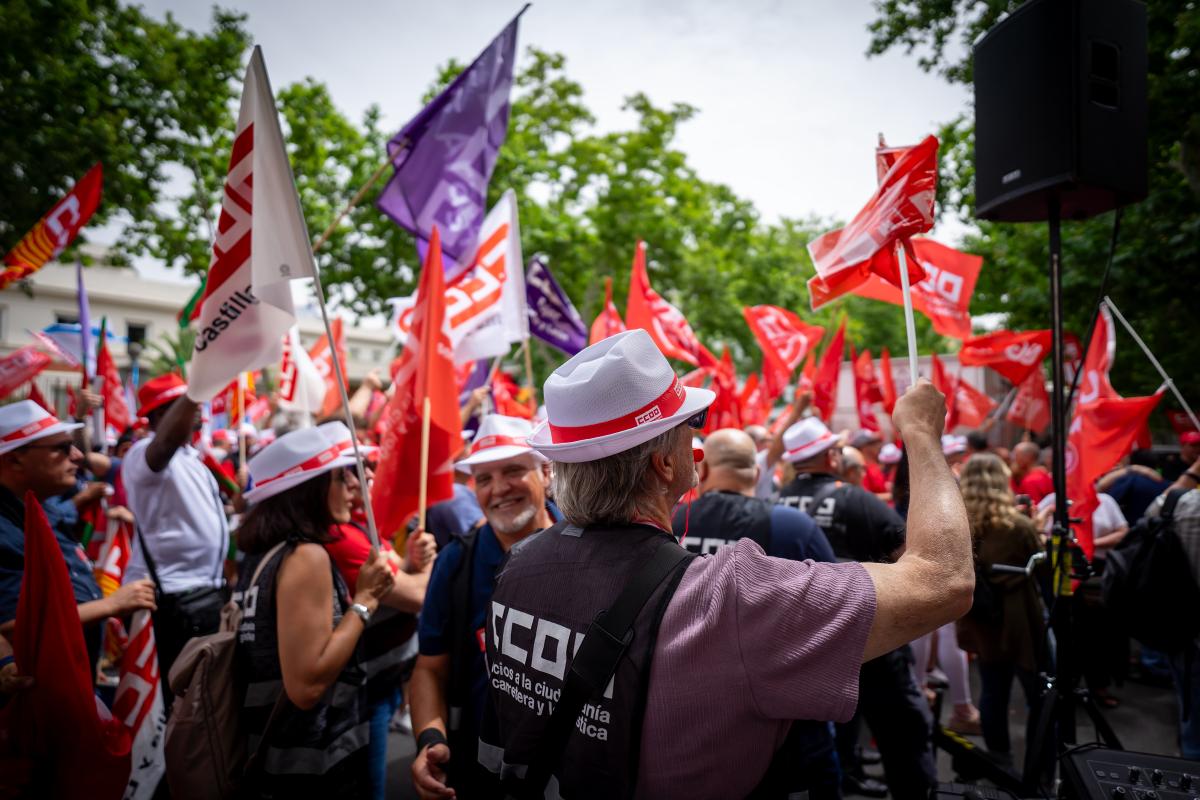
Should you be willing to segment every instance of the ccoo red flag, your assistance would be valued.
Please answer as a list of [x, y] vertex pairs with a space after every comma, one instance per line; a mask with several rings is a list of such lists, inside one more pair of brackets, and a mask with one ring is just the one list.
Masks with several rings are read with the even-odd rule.
[[868, 202], [845, 228], [829, 232], [809, 242], [808, 249], [817, 273], [808, 283], [813, 310], [861, 285], [873, 273], [895, 286], [901, 286], [899, 263], [894, 253], [896, 244], [903, 244], [908, 252], [907, 267], [910, 284], [922, 281], [925, 276], [913, 250], [906, 242], [911, 236], [929, 231], [933, 227], [936, 189], [938, 139], [930, 135], [917, 145], [900, 149]]
[[875, 374], [874, 367], [869, 350], [864, 350], [855, 357], [852, 350], [852, 357], [854, 361], [854, 381], [856, 404], [861, 429], [879, 432], [880, 428], [878, 419], [873, 408], [874, 404], [882, 401], [882, 394]]
[[846, 320], [844, 316], [838, 329], [823, 354], [820, 365], [812, 379], [813, 404], [822, 418], [829, 424], [836, 406], [841, 365], [845, 352], [845, 332]]
[[959, 354], [959, 363], [965, 366], [987, 366], [1003, 376], [1016, 385], [1023, 383], [1028, 376], [1038, 369], [1051, 350], [1051, 330], [1041, 330], [1014, 332], [1001, 330], [981, 336], [965, 339]]
[[608, 276], [605, 280], [605, 301], [604, 308], [594, 321], [590, 329], [589, 344], [594, 344], [627, 329], [612, 299], [612, 278]]
[[[93, 691], [93, 677], [72, 585], [60, 546], [34, 493], [25, 493], [24, 572], [11, 640], [19, 674], [34, 677], [34, 687], [14, 694], [0, 714], [0, 731], [6, 731], [3, 743], [8, 752], [0, 761], [0, 786], [17, 787], [32, 779], [29, 796], [58, 797], [122, 798], [131, 769], [131, 739], [121, 722], [100, 712], [101, 707]], [[21, 771], [22, 761], [31, 771]]]
[[1027, 430], [1037, 433], [1044, 431], [1049, 424], [1051, 418], [1049, 397], [1045, 387], [1045, 380], [1040, 368], [1033, 370], [1019, 386], [1012, 402], [1005, 416], [1006, 420]]
[[762, 351], [764, 371], [771, 389], [778, 389], [774, 396], [782, 393], [792, 374], [815, 345], [823, 338], [825, 331], [823, 326], [805, 324], [795, 313], [780, 307], [769, 305], [742, 307], [743, 315]]
[[430, 419], [427, 506], [453, 497], [453, 461], [462, 448], [461, 429], [452, 346], [447, 332], [444, 277], [439, 235], [434, 227], [420, 279], [410, 336], [399, 358], [394, 376], [394, 392], [383, 412], [380, 462], [371, 496], [380, 535], [390, 538], [403, 529], [407, 520], [419, 508], [419, 480], [424, 398], [430, 401]]
[[629, 294], [627, 300], [625, 323], [629, 329], [641, 328], [647, 331], [663, 354], [694, 366], [715, 366], [715, 360], [701, 345], [683, 314], [675, 307], [662, 298], [650, 285], [645, 262], [646, 243], [638, 240], [631, 272]]
[[885, 410], [890, 416], [893, 412], [897, 400], [897, 396], [888, 348], [884, 347], [881, 352], [879, 369], [880, 377], [880, 387], [881, 399]]

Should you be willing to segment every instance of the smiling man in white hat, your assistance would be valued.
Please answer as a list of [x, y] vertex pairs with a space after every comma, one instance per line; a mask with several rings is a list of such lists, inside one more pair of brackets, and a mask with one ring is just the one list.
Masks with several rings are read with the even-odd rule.
[[551, 476], [548, 462], [527, 443], [533, 429], [528, 420], [495, 414], [486, 415], [457, 468], [473, 476], [476, 496], [486, 523], [452, 540], [439, 553], [431, 575], [419, 623], [419, 654], [410, 684], [412, 721], [418, 750], [411, 769], [417, 790], [436, 796], [450, 785], [464, 797], [499, 797], [497, 780], [477, 765], [476, 754], [480, 722], [486, 701], [487, 672], [481, 645], [497, 569], [510, 548], [533, 533], [553, 524], [561, 517], [555, 505], [546, 499]]
[[556, 370], [543, 386], [548, 419], [530, 438], [532, 446], [555, 462], [554, 491], [565, 521], [515, 546], [498, 577], [485, 632], [491, 695], [479, 752], [481, 765], [525, 785], [521, 790], [565, 796], [740, 797], [754, 790], [794, 719], [847, 719], [857, 703], [858, 665], [954, 618], [969, 608], [973, 587], [969, 530], [956, 485], [946, 469], [937, 440], [945, 416], [943, 397], [924, 381], [898, 402], [894, 418], [914, 454], [914, 501], [930, 515], [914, 525], [909, 553], [895, 565], [826, 564], [769, 558], [750, 538], [692, 560], [670, 533], [672, 506], [697, 480], [690, 437], [714, 398], [712, 392], [683, 386], [646, 332], [634, 329], [589, 346]]
[[[72, 432], [80, 428], [80, 423], [63, 423], [30, 400], [0, 406], [0, 624], [14, 619], [23, 576], [24, 552], [25, 494], [31, 491], [40, 503], [73, 488], [84, 455], [73, 445]], [[85, 638], [94, 667], [99, 652], [100, 626], [91, 624], [110, 616], [120, 615], [142, 608], [154, 608], [153, 585], [148, 581], [133, 582], [103, 600], [90, 563], [79, 544], [55, 527], [54, 533], [64, 557], [85, 631]]]

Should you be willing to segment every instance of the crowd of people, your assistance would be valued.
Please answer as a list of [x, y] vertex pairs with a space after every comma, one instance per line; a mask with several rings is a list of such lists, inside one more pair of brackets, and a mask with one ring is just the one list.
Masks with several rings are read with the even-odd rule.
[[[487, 412], [485, 392], [476, 392], [461, 411], [471, 431], [457, 460], [454, 497], [430, 508], [425, 521], [373, 546], [353, 445], [357, 433], [368, 484], [380, 454], [361, 415], [354, 433], [339, 419], [309, 421], [280, 412], [267, 428], [202, 434], [201, 410], [176, 374], [149, 379], [138, 391], [138, 423], [108, 449], [94, 446], [85, 419], [96, 396], [84, 394], [74, 420], [62, 421], [29, 400], [0, 405], [0, 631], [10, 636], [24, 573], [25, 498], [32, 492], [54, 531], [71, 579], [94, 674], [101, 675], [103, 621], [151, 610], [161, 676], [188, 655], [188, 642], [216, 632], [229, 599], [241, 610], [236, 646], [248, 764], [239, 779], [244, 796], [385, 797], [389, 733], [403, 728], [416, 738], [410, 778], [420, 798], [499, 797], [506, 791], [546, 797], [756, 797], [927, 796], [937, 779], [932, 743], [937, 690], [945, 686], [951, 730], [983, 738], [989, 753], [1010, 759], [1009, 715], [1014, 679], [1021, 685], [1031, 725], [1039, 703], [1038, 673], [1052, 668], [1044, 580], [988, 571], [995, 564], [1023, 565], [1045, 547], [1056, 499], [1044, 452], [1033, 440], [998, 448], [984, 434], [946, 435], [944, 398], [924, 380], [899, 399], [893, 417], [897, 442], [872, 431], [832, 432], [803, 391], [775, 427], [725, 428], [700, 438], [713, 393], [683, 385], [645, 332], [636, 329], [593, 344], [554, 371], [544, 385], [544, 407], [534, 421]], [[1094, 516], [1096, 570], [1141, 516], [1158, 514], [1168, 487], [1188, 489], [1175, 510], [1176, 529], [1196, 576], [1200, 569], [1200, 434], [1189, 433], [1170, 464], [1136, 451], [1098, 483], [1101, 503]], [[1131, 663], [1129, 638], [1109, 626], [1093, 580], [1078, 592], [1081, 625], [1089, 629], [1086, 684], [1108, 706]], [[109, 517], [133, 523], [135, 542], [120, 588], [104, 596], [82, 541], [81, 510], [106, 497]], [[1137, 667], [1171, 674], [1184, 700], [1200, 708], [1200, 656], [1139, 649]], [[0, 636], [0, 703], [31, 688]], [[1200, 727], [1193, 717], [1180, 725], [1181, 752], [1200, 759]], [[975, 697], [968, 677], [970, 659], [978, 664], [981, 692]], [[863, 768], [879, 761], [882, 780]]]

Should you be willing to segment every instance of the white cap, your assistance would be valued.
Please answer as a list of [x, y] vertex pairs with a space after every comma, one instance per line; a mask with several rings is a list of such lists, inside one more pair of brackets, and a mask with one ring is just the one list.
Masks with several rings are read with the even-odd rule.
[[355, 464], [353, 457], [344, 455], [341, 445], [332, 444], [327, 436], [316, 428], [305, 428], [287, 433], [264, 447], [250, 460], [248, 465], [254, 488], [244, 494], [247, 503], [254, 503], [285, 491], [333, 469]]
[[818, 417], [810, 416], [802, 419], [792, 425], [784, 432], [783, 439], [785, 451], [782, 458], [789, 463], [797, 463], [810, 459], [834, 446], [842, 446], [845, 442], [845, 435], [834, 435]]
[[82, 423], [63, 423], [35, 402], [30, 400], [24, 400], [0, 406], [0, 454], [4, 454], [24, 446], [39, 439], [63, 432], [70, 432], [82, 427]]
[[553, 372], [544, 384], [547, 419], [536, 427], [528, 440], [533, 448], [552, 460], [573, 463], [593, 461], [631, 449], [683, 423], [712, 404], [716, 396], [712, 391], [684, 386], [646, 331], [638, 329], [617, 334], [584, 349]]

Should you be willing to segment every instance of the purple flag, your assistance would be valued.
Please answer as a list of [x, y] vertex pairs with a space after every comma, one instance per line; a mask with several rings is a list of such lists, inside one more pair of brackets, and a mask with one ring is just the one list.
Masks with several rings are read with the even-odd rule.
[[566, 294], [554, 278], [541, 256], [535, 256], [530, 260], [526, 275], [527, 310], [530, 332], [547, 343], [570, 356], [575, 355], [588, 345], [588, 328]]
[[80, 328], [80, 339], [83, 368], [83, 384], [85, 388], [95, 371], [95, 354], [91, 352], [89, 335], [91, 331], [90, 316], [90, 308], [83, 278], [81, 260], [77, 255], [76, 266], [78, 312]]
[[479, 56], [443, 92], [403, 127], [387, 145], [395, 171], [379, 198], [376, 206], [399, 226], [417, 235], [419, 251], [427, 243], [434, 224], [439, 230], [448, 275], [457, 273], [457, 264], [469, 265], [474, 257], [479, 231], [486, 212], [487, 189], [499, 150], [507, 135], [519, 13]]

